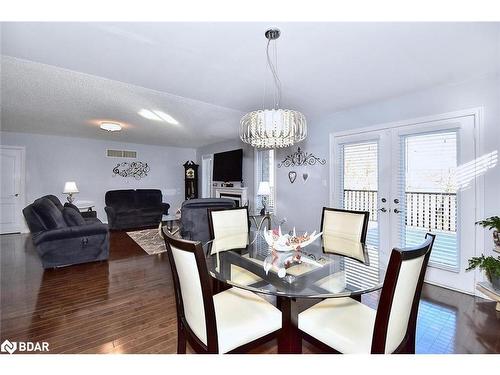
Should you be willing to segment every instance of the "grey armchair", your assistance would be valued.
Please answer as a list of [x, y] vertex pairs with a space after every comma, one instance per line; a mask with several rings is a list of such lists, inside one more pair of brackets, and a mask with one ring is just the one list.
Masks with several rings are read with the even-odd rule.
[[227, 198], [202, 198], [200, 199], [193, 199], [184, 201], [181, 207], [181, 219], [180, 234], [183, 239], [187, 239], [195, 241], [200, 241], [203, 243], [210, 240], [207, 209], [227, 209], [236, 207], [235, 201]]

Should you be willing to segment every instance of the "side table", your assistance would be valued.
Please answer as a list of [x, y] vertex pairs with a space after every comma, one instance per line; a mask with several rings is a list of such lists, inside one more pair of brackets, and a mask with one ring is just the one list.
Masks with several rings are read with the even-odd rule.
[[87, 200], [79, 200], [72, 203], [77, 207], [84, 218], [96, 218], [97, 214], [95, 210], [92, 209], [95, 207], [95, 203], [93, 201]]
[[166, 227], [167, 229], [170, 233], [174, 234], [178, 231], [173, 231], [174, 224], [179, 221], [181, 217], [180, 214], [172, 214], [168, 215], [162, 215], [162, 221], [160, 222], [159, 229], [160, 235], [163, 239], [163, 227]]

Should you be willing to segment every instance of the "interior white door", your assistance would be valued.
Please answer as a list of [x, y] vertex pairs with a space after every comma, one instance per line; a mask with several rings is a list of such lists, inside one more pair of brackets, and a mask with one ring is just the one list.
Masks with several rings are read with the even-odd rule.
[[24, 174], [23, 170], [24, 154], [24, 149], [11, 147], [1, 146], [0, 151], [1, 174], [0, 191], [0, 202], [1, 208], [0, 234], [20, 232], [23, 226], [22, 215], [22, 209], [24, 205]]
[[213, 163], [213, 159], [212, 155], [203, 155], [202, 158], [202, 198], [208, 198], [212, 197], [212, 172], [213, 168], [212, 163]]

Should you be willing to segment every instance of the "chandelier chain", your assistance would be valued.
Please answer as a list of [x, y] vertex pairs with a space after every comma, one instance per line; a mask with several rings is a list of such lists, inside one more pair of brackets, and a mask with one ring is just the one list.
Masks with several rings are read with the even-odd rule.
[[[267, 61], [270, 69], [272, 73], [274, 82], [276, 87], [276, 90], [273, 96], [274, 102], [274, 108], [278, 110], [281, 100], [281, 82], [278, 76], [276, 68], [271, 59], [269, 52], [269, 47], [272, 39], [268, 39], [268, 41], [266, 51]], [[276, 40], [274, 46], [274, 47], [276, 63], [277, 65], [277, 59]]]

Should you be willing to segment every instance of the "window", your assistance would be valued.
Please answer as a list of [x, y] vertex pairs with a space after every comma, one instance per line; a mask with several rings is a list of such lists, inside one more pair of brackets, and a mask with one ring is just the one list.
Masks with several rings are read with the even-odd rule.
[[276, 212], [275, 207], [275, 192], [276, 188], [275, 183], [275, 150], [255, 150], [255, 188], [254, 213], [258, 214], [262, 207], [262, 197], [258, 196], [257, 195], [258, 188], [261, 181], [265, 181], [269, 182], [271, 194], [267, 199], [267, 210], [274, 213]]

